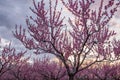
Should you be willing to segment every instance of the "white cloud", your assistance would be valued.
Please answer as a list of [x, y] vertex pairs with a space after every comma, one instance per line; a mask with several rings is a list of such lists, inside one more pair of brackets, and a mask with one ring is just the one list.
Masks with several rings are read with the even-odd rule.
[[119, 21], [120, 23], [120, 19], [115, 17], [116, 16], [114, 16], [109, 23], [110, 27], [110, 30], [113, 30], [117, 33], [115, 37], [116, 39], [120, 39], [120, 25]]
[[5, 39], [1, 38], [0, 47], [5, 47], [3, 46], [9, 45], [10, 41]]

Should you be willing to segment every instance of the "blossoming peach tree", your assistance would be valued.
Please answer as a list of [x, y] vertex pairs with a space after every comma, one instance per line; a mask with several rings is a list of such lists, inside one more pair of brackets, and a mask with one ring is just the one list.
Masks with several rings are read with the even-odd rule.
[[[111, 37], [116, 35], [115, 31], [109, 30], [109, 22], [112, 18], [117, 10], [120, 4], [120, 0], [100, 0], [97, 4], [97, 0], [60, 0], [61, 2], [57, 0], [53, 1], [53, 0], [49, 0], [49, 4], [45, 3], [45, 0], [41, 0], [38, 3], [34, 0], [33, 0], [34, 8], [30, 8], [30, 10], [36, 15], [33, 17], [31, 16], [26, 19], [27, 29], [28, 27], [27, 31], [21, 26], [16, 25], [16, 29], [13, 33], [16, 38], [20, 40], [27, 49], [34, 50], [35, 52], [33, 53], [38, 54], [52, 54], [56, 56], [63, 64], [66, 69], [69, 80], [74, 80], [74, 76], [79, 72], [89, 67], [98, 62], [102, 62], [107, 60], [112, 61], [119, 60], [120, 50], [120, 41], [118, 40], [112, 39]], [[68, 15], [67, 17], [64, 17], [64, 13], [62, 13], [63, 8], [59, 9], [59, 3], [63, 3], [61, 4], [73, 15], [72, 17]], [[88, 64], [87, 62], [89, 58], [90, 60], [90, 56], [93, 56], [93, 58]], [[49, 7], [48, 9], [46, 8]]]
[[[9, 44], [5, 46], [0, 48], [0, 79], [3, 80], [4, 80], [4, 77], [6, 77], [6, 74], [17, 66], [24, 63], [25, 62], [27, 62], [29, 58], [25, 58], [24, 56], [26, 53], [26, 51], [22, 51], [20, 52], [16, 51], [16, 48], [12, 47], [10, 42]], [[0, 43], [2, 43], [1, 40]]]

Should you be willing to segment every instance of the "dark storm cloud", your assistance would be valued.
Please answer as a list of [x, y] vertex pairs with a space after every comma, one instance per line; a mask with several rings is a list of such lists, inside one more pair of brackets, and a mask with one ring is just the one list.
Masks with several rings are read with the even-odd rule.
[[0, 25], [5, 26], [11, 26], [10, 23], [11, 25], [11, 20], [10, 22], [7, 15], [3, 15], [5, 14], [3, 13], [4, 14], [0, 13]]
[[15, 24], [18, 24], [25, 25], [25, 21], [26, 15], [31, 15], [31, 13], [29, 9], [29, 8], [32, 4], [32, 0], [0, 0], [0, 37], [5, 38], [9, 40], [11, 40], [13, 38], [12, 33], [13, 29], [14, 31]]
[[31, 4], [31, 0], [0, 0], [0, 26], [4, 26], [8, 28], [12, 28], [14, 25], [18, 23], [18, 24], [21, 23], [19, 24], [23, 23], [24, 20], [26, 16], [29, 11], [29, 7]]

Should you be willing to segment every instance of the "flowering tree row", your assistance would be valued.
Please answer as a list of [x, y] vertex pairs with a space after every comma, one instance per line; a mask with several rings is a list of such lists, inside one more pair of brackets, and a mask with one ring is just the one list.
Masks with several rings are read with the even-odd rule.
[[[29, 57], [25, 58], [26, 51], [24, 52], [17, 52], [15, 48], [12, 48], [10, 44], [2, 48], [1, 47], [0, 56], [0, 80], [69, 80], [69, 75], [68, 77], [67, 71], [65, 67], [61, 61], [57, 62], [56, 61], [52, 61], [51, 58], [47, 57], [40, 58], [36, 59], [34, 59], [32, 63], [30, 63], [27, 61], [31, 58]], [[75, 80], [119, 80], [120, 78], [120, 66], [119, 62], [115, 64], [112, 63], [107, 61], [107, 64], [103, 63], [99, 64], [97, 63], [92, 66], [77, 73], [74, 77]], [[87, 65], [87, 62], [86, 64], [83, 65]]]

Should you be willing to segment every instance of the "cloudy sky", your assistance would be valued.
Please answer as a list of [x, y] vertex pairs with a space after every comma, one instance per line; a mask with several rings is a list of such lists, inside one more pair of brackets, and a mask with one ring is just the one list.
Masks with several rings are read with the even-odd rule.
[[[24, 26], [25, 28], [26, 24], [25, 26], [25, 20], [26, 16], [28, 16], [33, 15], [30, 10], [29, 7], [32, 6], [33, 6], [32, 1], [33, 0], [0, 0], [0, 38], [2, 38], [3, 42], [4, 43], [8, 43], [6, 42], [12, 41], [13, 45], [17, 47], [18, 49], [23, 47], [19, 41], [13, 37], [12, 31], [16, 30], [15, 29], [15, 24], [21, 25], [20, 24]], [[120, 28], [119, 24], [120, 26], [120, 18], [118, 15], [117, 17], [115, 16], [111, 21], [111, 23], [114, 23], [115, 27], [111, 29], [115, 29], [116, 32], [118, 32], [118, 37], [120, 37], [120, 29], [118, 28]], [[66, 16], [69, 14], [65, 14], [64, 12], [64, 16]], [[66, 9], [63, 10], [66, 11]], [[44, 0], [46, 1], [48, 0]], [[120, 11], [119, 12], [120, 14]]]
[[31, 0], [0, 0], [0, 36], [8, 39], [11, 37], [9, 33], [12, 31], [15, 26], [15, 24], [20, 24], [24, 25], [25, 23], [26, 14], [27, 15], [31, 14], [30, 13], [29, 6], [33, 5], [32, 4]]
[[[14, 45], [15, 44], [19, 44], [19, 41], [14, 38], [12, 32], [13, 31], [15, 30], [15, 24], [19, 24], [17, 25], [23, 24], [21, 25], [25, 26], [25, 19], [27, 15], [31, 15], [31, 13], [29, 9], [30, 6], [32, 6], [32, 0], [0, 0], [0, 38], [2, 38], [2, 41], [6, 42], [8, 41], [12, 41]], [[19, 45], [18, 47], [20, 47]]]

